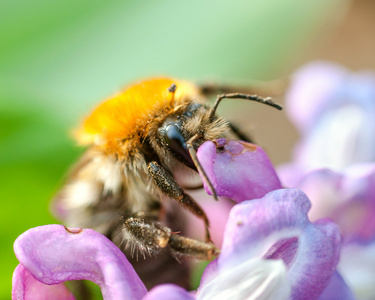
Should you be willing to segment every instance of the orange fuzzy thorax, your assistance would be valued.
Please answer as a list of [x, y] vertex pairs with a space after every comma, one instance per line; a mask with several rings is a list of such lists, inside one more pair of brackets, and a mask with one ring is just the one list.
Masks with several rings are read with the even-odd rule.
[[[103, 102], [84, 120], [82, 125], [75, 133], [78, 142], [82, 145], [113, 145], [116, 141], [131, 138], [140, 130], [140, 126], [147, 125], [150, 121], [157, 116], [157, 112], [163, 111], [167, 107], [173, 107], [182, 103], [188, 99], [196, 98], [199, 94], [197, 88], [193, 85], [187, 82], [165, 78], [158, 78], [140, 82], [131, 86], [120, 93], [110, 98]], [[177, 88], [174, 94], [168, 91], [172, 83], [176, 84]]]

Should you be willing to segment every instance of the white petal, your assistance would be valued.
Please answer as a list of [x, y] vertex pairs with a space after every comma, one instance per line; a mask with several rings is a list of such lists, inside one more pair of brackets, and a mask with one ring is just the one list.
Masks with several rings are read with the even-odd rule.
[[229, 268], [219, 268], [219, 272], [210, 280], [206, 281], [203, 287], [200, 288], [197, 295], [197, 300], [224, 300], [228, 299], [235, 300], [242, 300], [246, 299], [250, 300], [283, 299], [288, 299], [290, 292], [290, 286], [286, 274], [286, 267], [281, 260], [267, 260], [255, 258]]

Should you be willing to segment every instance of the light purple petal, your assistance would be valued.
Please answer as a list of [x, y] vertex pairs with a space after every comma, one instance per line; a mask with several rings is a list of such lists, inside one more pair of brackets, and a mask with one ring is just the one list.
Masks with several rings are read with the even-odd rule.
[[375, 136], [375, 122], [373, 116], [375, 113], [375, 109], [368, 110], [364, 107], [349, 103], [350, 104], [344, 104], [321, 115], [319, 119], [310, 130], [301, 140], [295, 149], [294, 160], [305, 168], [305, 170], [310, 170], [318, 168], [329, 168], [339, 171], [352, 163], [367, 162], [373, 161], [375, 157], [374, 134]]
[[343, 237], [344, 245], [341, 251], [341, 257], [339, 267], [340, 272], [358, 298], [363, 299], [375, 299], [375, 192], [374, 188], [375, 184], [375, 163], [359, 164], [350, 166], [340, 173], [325, 169], [310, 172], [301, 177], [300, 182], [295, 186], [302, 189], [308, 196], [312, 203], [312, 209], [309, 214], [310, 218], [314, 220], [323, 217], [328, 217], [334, 220], [340, 227]]
[[142, 299], [144, 300], [193, 300], [195, 299], [191, 294], [181, 287], [171, 284], [163, 284], [155, 287], [151, 289], [149, 293]]
[[375, 117], [375, 72], [365, 72], [351, 73], [339, 66], [331, 63], [317, 62], [306, 65], [295, 73], [287, 98], [286, 110], [302, 133], [302, 138], [295, 150], [294, 161], [307, 171], [318, 168], [329, 168], [340, 171], [351, 163], [369, 162], [375, 160]]
[[[291, 299], [300, 299], [308, 290], [308, 295], [302, 299], [316, 299], [326, 287], [335, 269], [338, 262], [341, 239], [339, 229], [334, 223], [327, 220], [320, 220], [313, 224], [308, 221], [307, 214], [310, 207], [310, 202], [300, 190], [286, 189], [271, 192], [261, 199], [244, 202], [235, 206], [232, 210], [226, 228], [223, 245], [216, 269], [226, 269], [252, 258], [282, 259], [287, 267], [287, 272], [292, 290]], [[218, 271], [214, 268], [210, 269], [213, 274]]]
[[277, 174], [281, 182], [282, 186], [286, 188], [295, 187], [300, 183], [302, 177], [305, 173], [305, 171], [302, 167], [295, 163], [286, 163], [276, 167]]
[[63, 283], [52, 285], [47, 285], [42, 283], [34, 278], [31, 274], [23, 265], [19, 264], [16, 268], [13, 274], [12, 291], [12, 300], [48, 300], [52, 299], [57, 300], [75, 300], [75, 298], [69, 290], [65, 286]]
[[313, 204], [308, 216], [313, 220], [324, 217], [328, 217], [334, 220], [340, 227], [346, 243], [351, 242], [369, 243], [375, 240], [375, 191], [373, 187], [375, 186], [375, 163], [359, 164], [350, 166], [340, 173], [325, 169], [321, 169], [309, 172], [301, 176], [300, 180], [296, 182], [294, 186], [303, 190], [307, 195]]
[[363, 164], [354, 165], [344, 170], [340, 192], [340, 196], [343, 201], [336, 209], [332, 215], [332, 218], [335, 219], [344, 233], [346, 243], [347, 242], [371, 243], [375, 242], [375, 192], [374, 188], [375, 184], [375, 163]]
[[95, 282], [100, 286], [104, 299], [141, 299], [147, 292], [145, 287], [123, 253], [110, 241], [102, 235], [90, 229], [67, 228], [61, 225], [47, 225], [34, 228], [27, 231], [18, 237], [14, 245], [14, 250], [17, 257], [21, 264], [38, 280], [46, 284], [58, 284], [65, 281], [86, 279]]
[[[199, 160], [209, 179], [213, 185], [218, 196], [226, 197], [238, 202], [262, 197], [270, 191], [281, 188], [281, 184], [271, 163], [265, 152], [258, 146], [248, 143], [240, 141], [228, 141], [225, 139], [220, 139], [215, 142], [207, 141], [198, 149], [197, 155]], [[209, 188], [204, 181], [204, 186], [207, 193], [212, 194]]]
[[333, 213], [343, 200], [339, 192], [342, 185], [342, 175], [328, 169], [320, 169], [306, 173], [299, 173], [300, 178], [293, 183], [290, 187], [299, 188], [304, 191], [312, 203], [312, 207], [309, 213], [309, 218], [313, 221], [322, 218], [332, 217]]
[[304, 131], [310, 128], [315, 121], [322, 109], [333, 96], [343, 83], [345, 77], [349, 72], [342, 67], [333, 63], [321, 61], [317, 61], [305, 65], [294, 73], [291, 84], [286, 97], [286, 112], [299, 130]]
[[346, 283], [338, 272], [336, 271], [331, 278], [327, 287], [320, 296], [318, 300], [334, 300], [338, 299], [343, 300], [354, 300], [355, 298], [352, 292]]

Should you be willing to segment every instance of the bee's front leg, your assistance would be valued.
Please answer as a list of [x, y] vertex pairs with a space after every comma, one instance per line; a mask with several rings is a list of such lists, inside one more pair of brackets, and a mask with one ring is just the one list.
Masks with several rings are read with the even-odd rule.
[[176, 256], [188, 256], [203, 260], [208, 260], [212, 259], [213, 255], [217, 255], [219, 251], [213, 245], [178, 235], [179, 234], [174, 233], [167, 227], [162, 226], [154, 220], [147, 219], [147, 216], [141, 217], [134, 216], [125, 220], [124, 225], [124, 231], [126, 238], [130, 243], [144, 254], [146, 251], [150, 254], [156, 254], [163, 248], [169, 245], [172, 253]]
[[199, 218], [203, 220], [205, 224], [206, 232], [206, 243], [212, 243], [210, 236], [209, 227], [209, 221], [205, 213], [198, 203], [196, 203], [192, 197], [185, 193], [182, 189], [170, 174], [161, 166], [157, 162], [153, 161], [148, 164], [148, 173], [153, 179], [155, 183], [165, 195], [178, 201], [182, 206], [186, 208]]

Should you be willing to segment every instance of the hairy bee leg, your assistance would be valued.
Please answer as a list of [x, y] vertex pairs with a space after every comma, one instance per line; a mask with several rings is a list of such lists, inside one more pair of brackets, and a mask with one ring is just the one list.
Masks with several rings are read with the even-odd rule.
[[[171, 233], [171, 231], [169, 228], [161, 226], [153, 220], [149, 220], [145, 218], [139, 217], [130, 217], [123, 223], [124, 229], [124, 233], [126, 234], [128, 241], [134, 245], [138, 246], [139, 250], [148, 252], [150, 254], [157, 253], [161, 248], [165, 248], [169, 241]], [[131, 250], [134, 251], [134, 248]]]
[[141, 250], [148, 252], [149, 254], [156, 253], [161, 249], [169, 245], [173, 254], [176, 256], [188, 256], [203, 260], [210, 260], [213, 256], [218, 254], [219, 250], [214, 245], [181, 236], [172, 232], [170, 228], [162, 226], [153, 220], [148, 220], [144, 218], [130, 217], [124, 221], [124, 228], [128, 234], [132, 236], [133, 240]]
[[179, 256], [180, 255], [193, 257], [197, 259], [204, 260], [211, 260], [215, 256], [219, 255], [219, 250], [213, 245], [209, 243], [205, 243], [200, 241], [189, 238], [175, 234], [170, 235], [169, 245], [172, 249], [172, 253]]
[[201, 207], [196, 203], [192, 197], [185, 193], [182, 189], [169, 173], [161, 166], [157, 162], [153, 161], [148, 164], [148, 170], [149, 174], [153, 179], [155, 183], [165, 195], [174, 199], [178, 201], [182, 206], [186, 208], [205, 223], [205, 239], [207, 243], [213, 243], [210, 237], [209, 226], [209, 221], [205, 213]]

